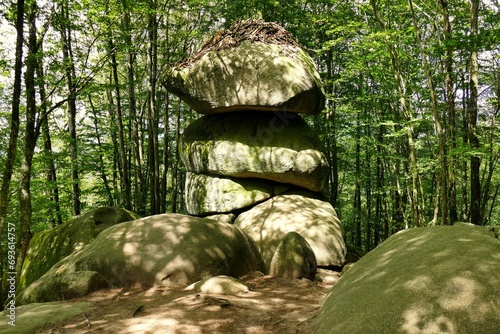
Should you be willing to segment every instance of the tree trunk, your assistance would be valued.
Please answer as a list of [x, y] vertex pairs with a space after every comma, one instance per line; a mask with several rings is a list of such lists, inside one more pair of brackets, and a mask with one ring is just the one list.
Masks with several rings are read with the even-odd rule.
[[479, 0], [470, 0], [471, 8], [471, 37], [473, 42], [470, 60], [470, 95], [468, 113], [468, 127], [469, 143], [473, 151], [470, 160], [470, 222], [474, 224], [481, 225], [480, 205], [481, 201], [480, 168], [481, 161], [476, 151], [480, 148], [479, 138], [477, 136], [478, 97], [478, 49], [477, 45], [478, 31], [478, 22]]
[[[376, 184], [375, 207], [375, 218], [374, 241], [374, 246], [377, 246], [381, 240], [380, 239], [380, 229], [382, 224], [383, 206], [383, 196], [384, 174], [384, 169], [382, 159], [382, 149], [384, 134], [384, 125], [380, 124], [378, 128], [377, 139], [377, 143], [376, 174]], [[383, 118], [383, 110], [382, 112], [381, 118]]]
[[178, 171], [179, 167], [178, 163], [179, 159], [180, 132], [180, 116], [181, 110], [179, 105], [177, 110], [176, 125], [175, 130], [176, 136], [175, 158], [172, 173], [172, 199], [171, 212], [175, 213], [178, 212], [178, 196], [179, 188]]
[[419, 28], [413, 8], [413, 0], [408, 0], [410, 11], [412, 18], [413, 25], [419, 46], [420, 54], [423, 63], [424, 71], [426, 75], [429, 89], [431, 103], [431, 107], [433, 114], [434, 122], [438, 138], [439, 146], [439, 158], [441, 167], [440, 174], [440, 185], [441, 193], [439, 197], [440, 199], [441, 225], [447, 225], [448, 209], [448, 187], [447, 183], [448, 179], [447, 174], [447, 156], [445, 132], [442, 127], [438, 108], [438, 104], [435, 92], [433, 80], [430, 67], [428, 62]]
[[[334, 100], [328, 100], [328, 107], [326, 116], [327, 120], [326, 122], [328, 129], [327, 133], [329, 134], [327, 137], [328, 157], [330, 165], [330, 183], [331, 185], [329, 202], [335, 207], [337, 202], [339, 185], [338, 168], [338, 156], [336, 128], [336, 104]], [[327, 93], [331, 96], [335, 96], [333, 80], [333, 54], [332, 50], [328, 50], [326, 63], [327, 67], [327, 78], [326, 83]]]
[[[470, 207], [468, 197], [468, 187], [469, 179], [468, 175], [467, 161], [463, 158], [461, 165], [463, 176], [461, 179], [461, 212], [461, 216], [464, 221], [468, 221], [470, 214], [469, 209]], [[469, 89], [469, 84], [466, 84], [465, 74], [462, 74], [461, 86], [463, 87], [464, 92], [462, 100], [462, 142], [465, 148], [467, 146], [469, 141], [468, 128], [468, 113]]]
[[[456, 148], [456, 121], [455, 98], [455, 93], [453, 77], [454, 77], [453, 68], [453, 46], [451, 39], [452, 28], [449, 16], [447, 0], [440, 0], [444, 26], [444, 44], [446, 49], [445, 60], [445, 69], [446, 75], [445, 80], [446, 92], [447, 112], [449, 116], [448, 123], [448, 128], [450, 144], [452, 153]], [[452, 224], [458, 220], [457, 199], [456, 182], [455, 159], [452, 155], [448, 155], [448, 198], [449, 216], [450, 224]]]
[[[17, 35], [16, 40], [16, 45], [14, 71], [14, 81], [12, 103], [11, 109], [10, 128], [9, 142], [7, 152], [6, 163], [2, 173], [2, 182], [0, 192], [0, 239], [2, 242], [2, 247], [0, 247], [0, 309], [3, 309], [4, 302], [7, 295], [3, 290], [4, 282], [4, 261], [8, 257], [4, 256], [3, 246], [6, 244], [3, 239], [5, 227], [7, 221], [8, 205], [10, 201], [10, 184], [16, 159], [17, 151], [17, 144], [19, 133], [19, 115], [22, 79], [23, 55], [24, 16], [24, 0], [17, 0], [16, 7], [16, 17], [15, 26]], [[12, 267], [7, 267], [7, 271], [14, 271]], [[14, 227], [9, 223], [9, 228]]]
[[361, 220], [361, 214], [362, 216], [361, 207], [361, 177], [360, 156], [361, 152], [360, 151], [360, 116], [358, 111], [356, 118], [356, 163], [355, 167], [356, 173], [355, 194], [354, 201], [354, 217], [356, 235], [355, 240], [355, 246], [361, 247], [362, 243]]
[[164, 121], [164, 126], [163, 149], [163, 154], [162, 161], [163, 167], [161, 181], [161, 191], [160, 208], [161, 212], [166, 212], [167, 198], [168, 180], [169, 146], [169, 123], [170, 95], [168, 92], [165, 92], [165, 96]]
[[132, 32], [130, 12], [126, 1], [123, 1], [123, 7], [124, 13], [123, 17], [124, 37], [127, 48], [127, 75], [128, 97], [132, 132], [131, 139], [133, 150], [133, 166], [135, 178], [135, 196], [134, 194], [136, 210], [139, 214], [143, 215], [146, 213], [145, 194], [145, 185], [142, 167], [142, 157], [140, 141], [139, 126], [139, 118], [137, 114], [135, 91], [135, 53], [136, 51], [132, 39]]
[[101, 135], [99, 131], [98, 120], [98, 114], [95, 108], [90, 95], [89, 96], [89, 103], [91, 107], [94, 117], [94, 122], [95, 134], [97, 143], [99, 159], [99, 163], [100, 173], [106, 193], [108, 200], [108, 206], [114, 206], [114, 202], [112, 193], [111, 189], [106, 172], [102, 150], [102, 146]]
[[[111, 180], [112, 187], [113, 201], [116, 205], [122, 205], [121, 197], [119, 189], [118, 182], [118, 174], [121, 174], [121, 170], [122, 170], [119, 156], [120, 156], [118, 147], [119, 147], [117, 136], [117, 128], [116, 126], [117, 122], [116, 118], [115, 105], [113, 97], [112, 88], [106, 90], [106, 94], [108, 102], [109, 107], [108, 114], [109, 112], [110, 122], [111, 128], [110, 135], [113, 145], [113, 160]], [[113, 87], [113, 74], [109, 72], [109, 87]]]
[[20, 273], [22, 266], [32, 234], [30, 228], [32, 215], [31, 194], [31, 175], [33, 158], [37, 137], [35, 126], [37, 110], [36, 106], [35, 75], [37, 64], [37, 54], [38, 50], [36, 30], [36, 17], [37, 7], [36, 2], [32, 2], [27, 8], [28, 17], [27, 20], [29, 29], [28, 46], [28, 55], [26, 61], [25, 86], [26, 90], [26, 117], [23, 155], [20, 173], [19, 198], [20, 206], [20, 218], [17, 245], [17, 255], [16, 272]]
[[149, 2], [148, 29], [148, 137], [149, 143], [148, 143], [150, 183], [150, 192], [151, 214], [155, 214], [160, 213], [160, 191], [158, 145], [158, 133], [157, 129], [158, 119], [158, 115], [156, 103], [157, 69], [157, 29], [156, 6], [156, 2], [153, 0]]
[[116, 120], [118, 127], [118, 142], [119, 150], [118, 148], [120, 166], [119, 170], [120, 176], [120, 183], [122, 194], [122, 206], [123, 204], [127, 210], [132, 210], [131, 199], [131, 189], [129, 167], [125, 145], [125, 132], [123, 120], [122, 103], [121, 98], [120, 85], [118, 73], [118, 66], [116, 58], [116, 49], [111, 38], [109, 38], [108, 43], [111, 56], [111, 63], [113, 82], [115, 90], [116, 100]]
[[[397, 86], [401, 111], [402, 111], [405, 118], [406, 123], [410, 164], [409, 165], [412, 181], [412, 185], [409, 198], [413, 217], [413, 222], [415, 226], [419, 226], [423, 223], [420, 210], [424, 208], [420, 203], [419, 193], [420, 185], [420, 176], [418, 171], [418, 167], [416, 151], [414, 139], [414, 132], [411, 123], [413, 119], [412, 112], [407, 102], [406, 84], [403, 76], [401, 72], [399, 60], [395, 47], [389, 40], [387, 44], [389, 51], [395, 82]], [[374, 0], [371, 0], [370, 2], [377, 20], [384, 31], [388, 30], [385, 23], [380, 15], [376, 4]]]
[[[371, 231], [372, 209], [372, 205], [371, 172], [371, 153], [368, 145], [365, 149], [365, 161], [366, 165], [365, 169], [366, 171], [365, 175], [366, 181], [365, 180], [366, 203], [365, 228], [365, 250], [369, 251], [371, 248]], [[366, 130], [365, 134], [367, 138], [371, 138], [370, 124], [365, 125]], [[369, 118], [367, 108], [365, 108], [365, 120]]]
[[71, 164], [72, 184], [72, 194], [73, 214], [78, 216], [81, 212], [81, 208], [79, 172], [78, 149], [76, 126], [76, 113], [77, 115], [76, 104], [75, 79], [76, 78], [72, 48], [72, 32], [65, 22], [70, 22], [68, 1], [65, 0], [61, 7], [61, 14], [60, 31], [62, 43], [62, 49], [63, 59], [65, 66], [65, 72], [68, 91], [69, 96], [67, 101], [68, 111], [68, 129], [70, 141], [69, 146]]
[[[48, 197], [53, 204], [53, 208], [54, 212], [50, 209], [51, 212], [52, 226], [61, 225], [62, 223], [61, 206], [59, 202], [59, 187], [57, 184], [57, 177], [56, 166], [54, 160], [54, 154], [52, 150], [52, 142], [50, 135], [48, 120], [44, 120], [42, 124], [43, 145], [45, 153], [45, 157], [47, 160], [47, 178], [48, 190], [47, 188]], [[40, 77], [40, 97], [43, 102], [44, 100], [45, 90], [43, 82], [43, 75], [41, 70], [39, 70], [38, 79]], [[45, 107], [42, 107], [42, 114], [44, 111]], [[38, 66], [39, 69], [42, 66]]]

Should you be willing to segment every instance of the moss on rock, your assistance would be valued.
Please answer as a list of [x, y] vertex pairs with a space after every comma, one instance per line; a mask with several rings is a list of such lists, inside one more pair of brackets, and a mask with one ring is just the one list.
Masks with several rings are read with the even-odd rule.
[[[76, 297], [70, 293], [77, 291], [76, 287], [81, 286], [80, 295], [89, 293], [108, 284], [119, 287], [125, 287], [136, 285], [146, 288], [162, 285], [173, 286], [185, 285], [217, 275], [226, 275], [238, 277], [257, 270], [265, 270], [259, 251], [251, 238], [235, 226], [226, 222], [177, 214], [162, 214], [148, 217], [116, 225], [104, 231], [91, 243], [81, 251], [70, 255], [59, 262], [40, 278], [25, 289], [18, 298], [18, 303], [50, 301]], [[75, 279], [84, 272], [88, 277], [83, 282]], [[68, 291], [63, 295], [56, 291]]]
[[298, 46], [246, 41], [232, 48], [209, 51], [191, 65], [180, 69], [175, 69], [167, 75], [166, 84], [168, 89], [180, 97], [190, 106], [199, 113], [208, 114], [246, 110], [277, 111], [285, 110], [291, 112], [310, 114], [317, 114], [323, 109], [325, 100], [320, 77], [310, 56]]
[[139, 216], [129, 211], [112, 207], [103, 207], [84, 213], [52, 229], [37, 233], [33, 237], [28, 248], [27, 255], [24, 261], [18, 285], [18, 291], [21, 291], [44, 274], [55, 264], [65, 257], [75, 252], [80, 250], [95, 239], [99, 233], [113, 225], [123, 222], [133, 220], [139, 218]]
[[327, 183], [329, 166], [321, 143], [315, 133], [299, 115], [283, 113], [274, 114], [266, 113], [242, 112], [217, 115], [207, 115], [191, 123], [185, 130], [181, 139], [181, 158], [188, 171], [200, 174], [209, 174], [241, 178], [258, 178], [295, 185], [317, 192], [322, 191]]
[[270, 264], [270, 274], [276, 276], [287, 279], [299, 279], [304, 278], [314, 280], [317, 269], [317, 262], [314, 252], [308, 242], [299, 234], [295, 232], [289, 232], [284, 237], [280, 244], [278, 246]]
[[20, 306], [16, 308], [16, 319], [15, 326], [11, 326], [7, 322], [9, 310], [6, 310], [0, 313], [0, 317], [3, 321], [0, 322], [0, 332], [4, 334], [16, 334], [39, 333], [38, 329], [50, 324], [59, 322], [77, 315], [82, 314], [94, 308], [93, 303], [83, 302], [50, 302], [46, 303], [36, 303]]
[[392, 236], [362, 258], [346, 272], [333, 287], [323, 305], [314, 330], [314, 334], [350, 333], [354, 334], [377, 333], [385, 334], [404, 333], [449, 333], [453, 334], [484, 333], [497, 333], [500, 325], [500, 242], [480, 227], [458, 226], [434, 226], [405, 230]]
[[266, 180], [252, 179], [236, 179], [212, 176], [187, 172], [186, 176], [185, 193], [186, 208], [188, 213], [194, 215], [206, 215], [216, 213], [227, 213], [244, 208], [267, 199], [273, 195], [275, 184]]

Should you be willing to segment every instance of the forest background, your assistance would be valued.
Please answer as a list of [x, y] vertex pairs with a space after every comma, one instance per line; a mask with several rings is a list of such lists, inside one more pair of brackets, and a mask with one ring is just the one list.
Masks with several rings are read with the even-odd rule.
[[500, 108], [500, 5], [498, 1], [460, 0], [286, 0], [211, 1], [205, 0], [45, 0], [0, 1], [0, 226], [2, 239], [0, 271], [8, 268], [7, 246], [16, 243], [17, 273], [33, 233], [51, 228], [82, 212], [102, 206], [122, 207], [144, 216], [167, 212], [184, 213], [184, 168], [179, 158], [179, 137], [186, 125], [199, 116], [162, 86], [162, 76], [176, 63], [194, 52], [219, 29], [228, 27], [237, 20], [256, 18], [277, 22], [291, 32], [313, 57], [321, 74], [327, 99], [326, 109], [319, 115], [304, 117], [323, 141], [331, 168], [326, 196], [337, 211], [346, 229], [347, 242], [369, 250], [392, 234], [407, 227], [466, 222], [482, 225], [500, 225], [499, 185], [500, 134], [497, 128]]

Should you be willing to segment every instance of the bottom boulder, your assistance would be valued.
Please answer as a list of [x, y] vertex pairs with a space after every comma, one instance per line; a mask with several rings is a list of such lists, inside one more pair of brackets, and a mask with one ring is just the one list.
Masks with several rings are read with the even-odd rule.
[[288, 232], [297, 232], [308, 242], [314, 252], [318, 266], [332, 266], [341, 267], [345, 263], [346, 253], [345, 236], [343, 226], [331, 204], [321, 198], [319, 194], [306, 191], [292, 190], [272, 198], [239, 215], [234, 224], [250, 235], [257, 244], [267, 268], [269, 268], [273, 256], [280, 242]]
[[341, 277], [324, 302], [313, 333], [318, 334], [348, 333], [352, 334], [381, 333], [446, 333], [450, 334], [469, 333], [497, 333], [500, 326], [500, 242], [481, 228], [461, 226], [436, 226], [406, 230], [392, 236], [357, 262]]
[[[17, 300], [20, 304], [68, 299], [84, 295], [108, 285], [125, 287], [138, 284], [144, 288], [161, 285], [172, 286], [187, 285], [202, 279], [218, 275], [241, 276], [253, 271], [265, 271], [264, 265], [257, 248], [253, 241], [236, 226], [210, 219], [206, 219], [177, 214], [162, 214], [116, 225], [104, 231], [90, 244], [82, 250], [67, 257], [50, 269], [47, 273], [24, 290]], [[92, 281], [87, 283], [73, 279], [82, 273]]]

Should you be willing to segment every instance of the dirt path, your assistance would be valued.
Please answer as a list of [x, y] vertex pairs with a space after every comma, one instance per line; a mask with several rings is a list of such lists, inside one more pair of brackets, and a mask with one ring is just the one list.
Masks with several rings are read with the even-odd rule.
[[324, 282], [316, 283], [306, 280], [283, 281], [269, 276], [242, 279], [251, 287], [251, 292], [234, 295], [208, 295], [177, 288], [160, 287], [147, 291], [136, 289], [121, 290], [117, 289], [99, 291], [74, 301], [92, 302], [95, 306], [92, 310], [59, 323], [46, 326], [35, 333], [125, 333], [200, 334], [212, 333], [225, 334], [242, 333], [246, 334], [293, 333], [311, 333], [322, 303], [328, 292], [338, 278], [338, 272], [319, 271]]

